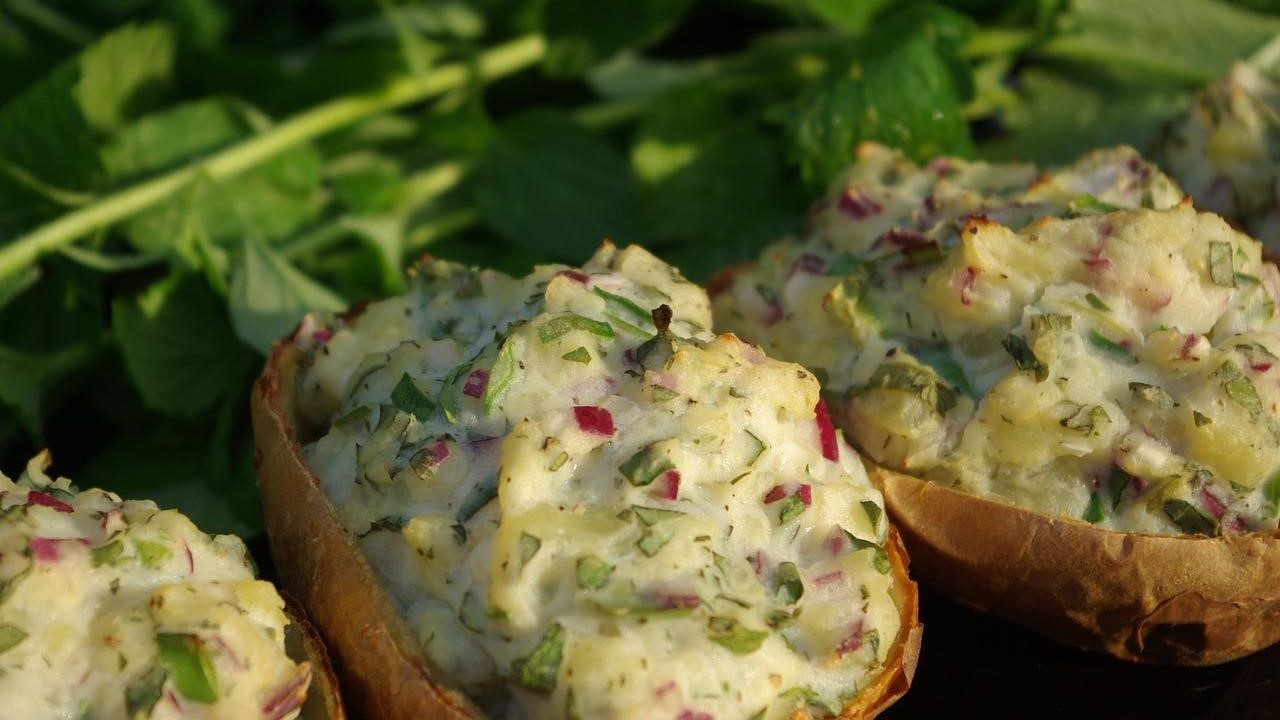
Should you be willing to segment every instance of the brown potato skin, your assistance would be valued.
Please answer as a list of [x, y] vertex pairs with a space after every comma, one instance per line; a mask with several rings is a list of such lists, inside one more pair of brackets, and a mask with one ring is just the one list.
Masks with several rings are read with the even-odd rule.
[[326, 649], [315, 628], [310, 622], [300, 604], [289, 593], [282, 593], [285, 604], [285, 612], [290, 621], [285, 631], [285, 647], [288, 654], [293, 660], [308, 663], [311, 681], [305, 691], [305, 702], [302, 706], [298, 720], [347, 720], [338, 688], [338, 684]]
[[1188, 665], [1216, 665], [1253, 653], [1280, 639], [1280, 533], [1256, 533], [1218, 537], [1151, 535], [1104, 530], [1083, 522], [1009, 506], [866, 463], [870, 474], [884, 494], [887, 508], [910, 548], [918, 576], [969, 606], [1013, 619], [1058, 641], [1085, 649], [1103, 651], [1123, 660]]
[[[447, 687], [421, 654], [413, 635], [378, 582], [371, 567], [345, 531], [326, 495], [301, 456], [295, 419], [295, 381], [302, 355], [290, 338], [276, 343], [254, 388], [251, 403], [256, 447], [255, 466], [272, 554], [284, 587], [299, 599], [313, 619], [334, 659], [346, 701], [354, 716], [380, 720], [415, 720], [422, 718], [457, 720], [483, 718], [483, 713], [458, 690]], [[922, 631], [918, 618], [918, 591], [907, 573], [909, 559], [896, 532], [891, 529], [886, 547], [900, 596], [896, 598], [902, 610], [902, 625], [882, 672], [841, 711], [842, 720], [872, 719], [908, 690], [917, 665]], [[804, 712], [796, 712], [795, 718], [808, 717]]]
[[[1280, 531], [1211, 538], [1136, 534], [1104, 530], [1070, 518], [1052, 516], [987, 500], [877, 466], [864, 455], [863, 460], [873, 481], [884, 493], [887, 512], [910, 551], [917, 578], [974, 608], [1004, 616], [1057, 641], [1136, 662], [1208, 666], [1246, 656], [1280, 641]], [[726, 290], [749, 263], [720, 270], [706, 285], [712, 297]], [[830, 400], [833, 422], [848, 429], [848, 413]], [[1265, 260], [1275, 262], [1278, 256], [1264, 251]]]

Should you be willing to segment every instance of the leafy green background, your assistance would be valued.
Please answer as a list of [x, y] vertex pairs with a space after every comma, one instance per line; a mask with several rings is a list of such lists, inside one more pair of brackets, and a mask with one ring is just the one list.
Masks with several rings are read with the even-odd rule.
[[[521, 272], [542, 261], [582, 262], [602, 238], [644, 243], [698, 279], [755, 254], [767, 241], [800, 229], [808, 205], [865, 139], [891, 143], [920, 160], [940, 153], [1059, 162], [1098, 144], [1126, 142], [1141, 148], [1203, 85], [1280, 33], [1276, 2], [1199, 0], [955, 0], [948, 2], [809, 0], [480, 0], [473, 3], [341, 0], [0, 0], [0, 383], [0, 464], [13, 473], [41, 446], [53, 449], [58, 470], [79, 480], [182, 508], [208, 530], [260, 534], [246, 399], [267, 348], [309, 309], [333, 309], [403, 289], [402, 268], [421, 252]], [[477, 69], [514, 40], [537, 50], [493, 78]], [[388, 104], [371, 101], [406, 86], [413, 91]], [[441, 92], [419, 89], [451, 73]], [[251, 149], [253, 161], [225, 169]], [[290, 120], [324, 118], [318, 127]]]

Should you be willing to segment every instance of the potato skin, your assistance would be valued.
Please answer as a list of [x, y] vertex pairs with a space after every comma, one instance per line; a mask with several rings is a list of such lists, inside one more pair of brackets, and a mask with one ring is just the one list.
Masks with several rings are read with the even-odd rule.
[[[447, 687], [422, 655], [409, 628], [378, 583], [371, 567], [346, 532], [301, 454], [295, 411], [295, 380], [303, 354], [288, 337], [276, 343], [253, 390], [251, 405], [256, 446], [255, 467], [272, 555], [284, 587], [301, 601], [318, 627], [321, 637], [334, 657], [345, 700], [355, 716], [388, 720], [415, 720], [422, 718], [461, 720], [485, 717], [478, 707], [458, 690]], [[908, 576], [908, 557], [896, 531], [891, 528], [886, 545], [897, 587], [901, 588], [902, 627], [881, 673], [846, 706], [839, 717], [843, 720], [873, 719], [909, 689], [918, 659], [922, 630], [918, 617], [918, 589]], [[794, 718], [809, 717], [801, 710]]]
[[1013, 619], [1057, 641], [1130, 661], [1212, 666], [1247, 655], [1280, 641], [1280, 533], [1256, 533], [1218, 537], [1148, 535], [1104, 530], [1070, 518], [1052, 516], [991, 501], [866, 463], [871, 477], [884, 494], [888, 512], [909, 546], [919, 578], [970, 606]]
[[282, 593], [285, 603], [285, 612], [290, 621], [285, 634], [285, 648], [291, 658], [309, 663], [310, 670], [310, 684], [298, 720], [347, 720], [338, 688], [338, 684], [326, 649], [315, 628], [310, 622], [300, 604], [289, 593]]

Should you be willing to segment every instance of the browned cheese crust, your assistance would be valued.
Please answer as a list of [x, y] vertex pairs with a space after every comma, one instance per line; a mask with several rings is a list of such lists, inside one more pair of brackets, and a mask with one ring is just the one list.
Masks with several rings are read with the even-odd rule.
[[1103, 530], [1083, 522], [1005, 505], [868, 464], [870, 477], [884, 493], [887, 510], [904, 536], [920, 578], [968, 605], [1013, 619], [1058, 641], [1086, 649], [1104, 651], [1124, 660], [1198, 665], [1220, 664], [1257, 651], [1280, 640], [1280, 533], [1258, 533], [1213, 537], [1149, 535]]
[[[301, 454], [295, 411], [295, 379], [303, 354], [288, 340], [277, 342], [255, 386], [251, 401], [256, 446], [255, 465], [272, 553], [283, 586], [304, 605], [333, 657], [346, 702], [355, 716], [381, 720], [456, 719], [484, 717], [480, 710], [458, 690], [445, 686], [420, 653], [413, 635], [377, 581], [374, 572], [346, 532]], [[891, 560], [903, 624], [882, 672], [840, 713], [843, 720], [872, 719], [908, 690], [917, 664], [922, 631], [918, 618], [918, 589], [907, 575], [908, 557], [896, 532], [891, 528], [886, 548]]]

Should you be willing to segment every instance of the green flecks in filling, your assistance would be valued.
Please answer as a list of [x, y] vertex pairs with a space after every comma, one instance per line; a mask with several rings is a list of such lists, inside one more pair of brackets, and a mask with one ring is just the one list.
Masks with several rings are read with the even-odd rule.
[[761, 630], [753, 630], [744, 626], [735, 619], [722, 617], [711, 617], [708, 622], [707, 631], [707, 637], [713, 642], [738, 655], [750, 654], [758, 650], [769, 635], [769, 631]]
[[486, 414], [492, 414], [497, 405], [508, 389], [516, 375], [518, 368], [517, 352], [515, 339], [509, 338], [502, 343], [490, 373], [482, 398], [483, 409]]
[[1214, 284], [1225, 287], [1235, 287], [1235, 277], [1232, 247], [1229, 242], [1217, 241], [1209, 241], [1209, 261], [1210, 277]]
[[594, 555], [588, 555], [578, 559], [576, 565], [576, 578], [578, 588], [586, 590], [594, 590], [603, 587], [609, 580], [615, 568]]
[[32, 565], [28, 565], [27, 567], [6, 581], [0, 581], [0, 604], [3, 604], [14, 592], [22, 580], [29, 576], [32, 571]]
[[1111, 308], [1095, 294], [1090, 292], [1085, 295], [1086, 302], [1094, 309], [1103, 312], [1110, 312]]
[[580, 346], [566, 353], [561, 356], [563, 360], [583, 364], [590, 364], [592, 358], [590, 353], [584, 346]]
[[523, 687], [536, 692], [549, 693], [554, 690], [563, 656], [565, 640], [565, 629], [557, 622], [548, 629], [532, 652], [526, 657], [513, 662], [512, 680]]
[[1175, 404], [1171, 395], [1159, 386], [1138, 382], [1131, 382], [1127, 385], [1131, 393], [1138, 399], [1159, 408], [1172, 408]]
[[804, 593], [804, 587], [797, 567], [794, 562], [787, 561], [780, 564], [774, 574], [773, 585], [774, 594], [778, 601], [786, 605], [793, 604], [800, 600]]
[[884, 547], [874, 542], [862, 539], [846, 530], [844, 532], [855, 552], [867, 549], [873, 550], [873, 565], [877, 571], [883, 574], [888, 574], [891, 569], [891, 565], [887, 552]]
[[124, 690], [126, 715], [130, 718], [137, 718], [140, 714], [144, 717], [149, 717], [152, 709], [159, 700], [163, 692], [163, 687], [168, 677], [164, 669], [159, 666], [154, 666], [127, 684]]
[[749, 430], [743, 430], [753, 443], [753, 450], [747, 464], [752, 467], [765, 451], [768, 447], [763, 440]]
[[1103, 503], [1098, 494], [1095, 493], [1090, 495], [1090, 499], [1087, 507], [1082, 517], [1084, 521], [1094, 524], [1101, 522], [1105, 517], [1105, 513]]
[[520, 560], [522, 568], [537, 554], [541, 547], [542, 543], [541, 539], [535, 536], [522, 532], [519, 541]]
[[346, 429], [351, 429], [358, 425], [362, 425], [369, 420], [372, 414], [372, 408], [367, 405], [362, 405], [355, 408], [339, 417], [334, 421], [334, 425], [339, 428]]
[[1213, 420], [1199, 411], [1193, 411], [1193, 421], [1196, 427], [1202, 427], [1213, 423]]
[[778, 521], [779, 525], [784, 525], [799, 517], [806, 510], [806, 506], [802, 498], [797, 495], [791, 495], [783, 499], [779, 507]]
[[1219, 381], [1227, 396], [1249, 412], [1252, 417], [1257, 418], [1263, 411], [1263, 406], [1254, 386], [1235, 363], [1226, 360], [1213, 371], [1211, 377]]
[[1102, 406], [1094, 406], [1087, 409], [1083, 406], [1071, 404], [1072, 407], [1068, 414], [1058, 422], [1063, 427], [1087, 435], [1098, 435], [1102, 429], [1111, 423], [1111, 418]]
[[628, 520], [632, 515], [646, 526], [651, 526], [662, 521], [676, 518], [684, 515], [685, 513], [674, 510], [633, 505], [627, 510], [622, 511], [619, 515], [619, 519]]
[[1069, 315], [1057, 314], [1041, 314], [1030, 317], [1030, 327], [1033, 333], [1038, 335], [1047, 332], [1072, 329], [1073, 323], [1073, 317]]
[[99, 567], [103, 565], [114, 565], [118, 560], [123, 550], [123, 545], [118, 539], [109, 543], [93, 549], [90, 554], [91, 560], [93, 567]]
[[404, 373], [390, 395], [391, 402], [396, 408], [413, 416], [420, 421], [426, 421], [435, 410], [435, 403], [422, 391], [418, 387], [408, 373]]
[[1124, 491], [1134, 480], [1133, 476], [1118, 466], [1113, 465], [1107, 481], [1107, 485], [1112, 509], [1118, 508], [1120, 502]]
[[483, 478], [473, 486], [471, 490], [462, 502], [456, 515], [456, 520], [460, 523], [466, 522], [497, 496], [498, 481], [496, 475], [491, 475]]
[[558, 471], [570, 458], [569, 454], [567, 452], [561, 451], [552, 461], [548, 466], [548, 470], [552, 472]]
[[472, 361], [466, 361], [452, 368], [446, 376], [442, 385], [439, 397], [440, 406], [444, 413], [447, 421], [452, 424], [457, 424], [461, 406], [461, 385], [463, 378], [470, 372]]
[[1219, 534], [1219, 525], [1217, 521], [1202, 512], [1192, 504], [1184, 500], [1175, 498], [1166, 500], [1162, 507], [1163, 512], [1180, 528], [1187, 533], [1212, 536]]
[[966, 376], [963, 369], [954, 357], [949, 346], [944, 344], [921, 347], [912, 351], [913, 356], [921, 363], [932, 368], [939, 377], [966, 395], [972, 398], [976, 398], [976, 393]]
[[576, 314], [564, 314], [551, 319], [541, 324], [537, 329], [537, 335], [542, 343], [549, 343], [575, 330], [582, 330], [601, 338], [610, 339], [615, 338], [615, 331], [609, 323], [595, 320]]
[[1070, 208], [1069, 212], [1075, 214], [1084, 214], [1079, 211], [1090, 211], [1089, 214], [1098, 213], [1106, 213], [1126, 209], [1121, 206], [1115, 205], [1101, 200], [1090, 194], [1083, 194], [1076, 197], [1070, 201]]
[[0, 655], [15, 647], [24, 641], [29, 636], [26, 632], [17, 626], [10, 624], [0, 624]]
[[[637, 323], [641, 325], [648, 325], [652, 323], [651, 313], [633, 301], [620, 295], [608, 292], [598, 287], [593, 287], [592, 292], [605, 300], [606, 308], [610, 313], [627, 317], [633, 323]], [[653, 333], [643, 333], [648, 335]]]
[[619, 472], [632, 486], [641, 487], [649, 485], [664, 473], [675, 468], [670, 459], [657, 447], [655, 443], [643, 448], [619, 466]]
[[212, 703], [218, 699], [218, 686], [216, 672], [210, 659], [203, 649], [199, 637], [188, 634], [175, 634], [161, 633], [156, 636], [158, 654], [161, 664], [172, 680], [175, 688], [184, 698], [200, 703]]
[[796, 708], [809, 707], [819, 710], [825, 715], [838, 715], [843, 708], [842, 703], [823, 701], [820, 695], [809, 687], [793, 687], [780, 694], [779, 699], [785, 701], [790, 701]]
[[878, 530], [883, 511], [881, 507], [871, 500], [862, 500], [860, 503], [868, 519], [873, 530]]
[[1264, 495], [1266, 499], [1273, 507], [1273, 512], [1280, 512], [1280, 473], [1277, 473], [1265, 482], [1263, 489]]
[[1002, 345], [1006, 351], [1012, 358], [1018, 370], [1032, 371], [1037, 382], [1043, 382], [1048, 376], [1048, 367], [1039, 360], [1023, 338], [1016, 335], [1010, 334], [1002, 341]]
[[648, 557], [653, 557], [664, 547], [668, 544], [671, 539], [673, 534], [671, 530], [667, 528], [657, 527], [652, 527], [645, 530], [635, 545]]
[[650, 395], [653, 402], [658, 403], [662, 403], [678, 397], [678, 393], [670, 389], [660, 385], [652, 385], [650, 388]]
[[1097, 349], [1102, 351], [1112, 358], [1132, 363], [1137, 361], [1128, 349], [1103, 335], [1095, 329], [1089, 332], [1087, 339], [1090, 345]]
[[134, 542], [139, 556], [144, 566], [151, 568], [156, 568], [171, 556], [171, 550], [166, 546], [162, 544], [143, 540], [139, 540]]
[[882, 388], [900, 391], [915, 395], [935, 410], [939, 415], [944, 415], [956, 406], [958, 399], [957, 392], [941, 381], [936, 375], [927, 368], [902, 362], [888, 362], [880, 365], [873, 374], [869, 381], [866, 389]]

